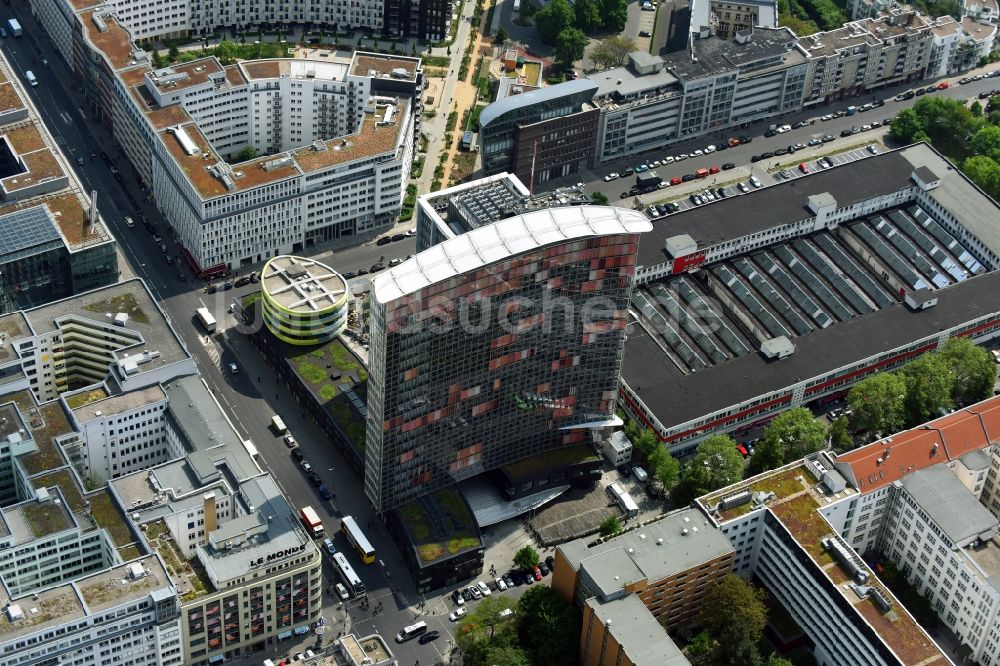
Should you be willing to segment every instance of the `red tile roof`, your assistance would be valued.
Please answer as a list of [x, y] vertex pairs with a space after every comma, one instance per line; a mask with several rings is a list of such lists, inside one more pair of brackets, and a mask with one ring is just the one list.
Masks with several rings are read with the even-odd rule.
[[916, 428], [896, 434], [837, 457], [835, 463], [838, 470], [845, 475], [860, 492], [868, 493], [888, 485], [909, 473], [946, 460], [953, 460], [969, 452], [1000, 442], [1000, 397], [995, 397], [940, 418]]

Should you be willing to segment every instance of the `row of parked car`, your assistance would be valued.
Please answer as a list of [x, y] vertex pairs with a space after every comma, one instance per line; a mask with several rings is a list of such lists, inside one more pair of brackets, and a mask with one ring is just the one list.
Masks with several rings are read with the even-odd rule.
[[633, 168], [627, 168], [622, 173], [612, 172], [604, 177], [604, 181], [608, 182], [660, 167], [718, 152], [743, 144], [749, 144], [753, 137], [745, 136], [731, 138], [727, 141], [709, 145], [702, 149], [698, 149], [690, 153], [682, 153], [676, 156], [668, 156], [660, 160], [653, 160], [642, 163]]
[[760, 161], [769, 159], [778, 156], [782, 156], [795, 153], [808, 147], [813, 147], [836, 140], [832, 135], [825, 135], [822, 137], [817, 137], [811, 140], [807, 143], [798, 143], [790, 145], [785, 148], [779, 148], [774, 151], [768, 151], [758, 155], [751, 156], [751, 162], [755, 163]]
[[[513, 569], [493, 580], [481, 581], [463, 588], [456, 589], [452, 594], [452, 599], [462, 612], [466, 602], [477, 600], [496, 592], [502, 592], [506, 590], [523, 584], [530, 585], [535, 582], [540, 581], [554, 569], [554, 557], [550, 556], [529, 571], [519, 571]], [[451, 618], [454, 622], [462, 616], [464, 613], [453, 613]]]

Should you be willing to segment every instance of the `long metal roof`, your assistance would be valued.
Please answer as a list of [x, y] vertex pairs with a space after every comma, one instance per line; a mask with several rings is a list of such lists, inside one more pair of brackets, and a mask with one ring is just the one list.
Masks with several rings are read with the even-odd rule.
[[378, 302], [385, 303], [416, 292], [427, 286], [534, 249], [571, 239], [620, 234], [642, 233], [652, 230], [652, 224], [643, 213], [626, 209], [606, 206], [581, 205], [542, 209], [505, 219], [444, 241], [380, 275], [373, 280], [373, 295]]
[[485, 127], [504, 114], [510, 111], [581, 92], [591, 91], [596, 94], [598, 88], [597, 84], [587, 79], [576, 79], [505, 98], [492, 103], [481, 112], [479, 119], [480, 127]]

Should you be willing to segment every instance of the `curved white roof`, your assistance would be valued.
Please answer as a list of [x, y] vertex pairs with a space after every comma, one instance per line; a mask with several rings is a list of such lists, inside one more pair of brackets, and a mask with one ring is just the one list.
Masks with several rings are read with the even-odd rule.
[[640, 212], [616, 207], [585, 205], [548, 208], [505, 219], [447, 240], [421, 253], [376, 277], [373, 281], [373, 296], [378, 302], [385, 303], [415, 292], [427, 286], [531, 250], [571, 239], [647, 232], [653, 229], [650, 220]]

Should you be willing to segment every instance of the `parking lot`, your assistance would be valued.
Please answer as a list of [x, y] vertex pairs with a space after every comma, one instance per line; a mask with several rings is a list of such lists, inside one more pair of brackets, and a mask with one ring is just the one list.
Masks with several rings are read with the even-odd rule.
[[780, 168], [769, 171], [775, 181], [792, 180], [819, 171], [867, 158], [881, 153], [882, 147], [875, 143], [871, 143], [866, 146], [841, 153], [813, 160], [802, 161], [797, 167]]

